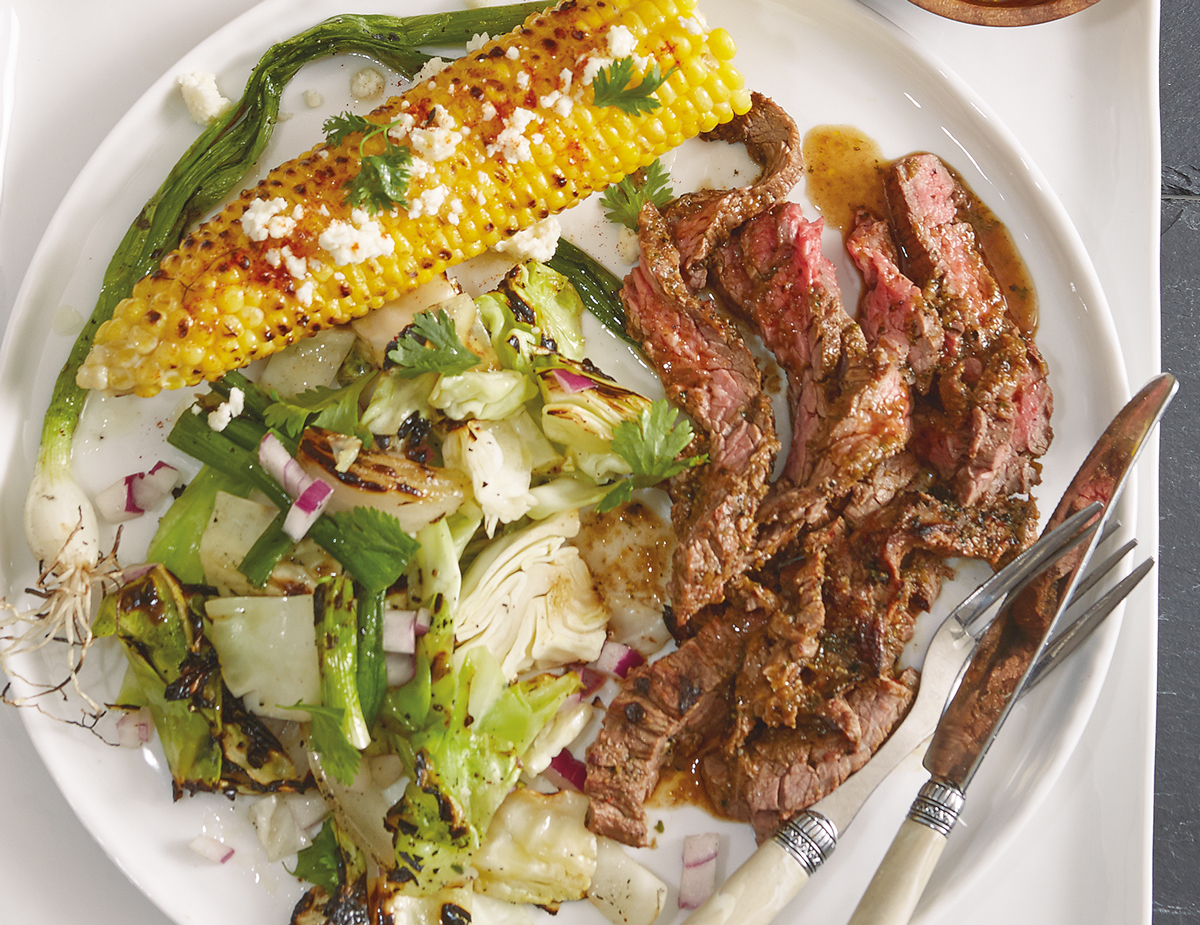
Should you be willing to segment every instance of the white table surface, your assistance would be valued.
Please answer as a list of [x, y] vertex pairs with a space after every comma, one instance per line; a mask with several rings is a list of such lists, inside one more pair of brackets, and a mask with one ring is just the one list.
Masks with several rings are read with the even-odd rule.
[[[1159, 132], [1157, 102], [1158, 5], [1154, 0], [1104, 0], [1087, 11], [1057, 23], [1014, 30], [990, 30], [941, 20], [901, 0], [868, 0], [868, 4], [915, 37], [977, 91], [1019, 139], [1061, 199], [1093, 258], [1116, 318], [1130, 381], [1135, 388], [1159, 369], [1158, 252]], [[934, 916], [918, 911], [919, 922], [1128, 924], [1149, 921], [1156, 631], [1155, 587], [1149, 581], [1132, 600], [1109, 676], [1081, 744], [1035, 820], [1006, 848], [995, 871]], [[116, 122], [147, 87], [204, 37], [253, 5], [249, 0], [207, 0], [202, 4], [152, 0], [19, 0], [0, 7], [0, 17], [14, 12], [19, 34], [11, 131], [0, 199], [0, 317], [5, 318], [46, 224], [80, 168]], [[131, 885], [80, 824], [49, 777], [14, 710], [0, 712], [0, 923], [86, 922], [90, 925], [168, 925], [165, 916]], [[1145, 551], [1157, 547], [1157, 455], [1149, 452], [1140, 467], [1138, 536]]]

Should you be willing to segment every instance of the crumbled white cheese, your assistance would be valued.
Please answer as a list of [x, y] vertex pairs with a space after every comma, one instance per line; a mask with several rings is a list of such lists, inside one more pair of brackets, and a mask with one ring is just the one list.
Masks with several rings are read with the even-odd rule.
[[230, 100], [222, 96], [217, 87], [214, 74], [201, 72], [180, 74], [177, 79], [182, 95], [191, 117], [197, 124], [207, 125], [227, 111], [233, 105]]
[[505, 57], [510, 60], [517, 60], [520, 56], [520, 50], [515, 46], [510, 46], [505, 53]]
[[310, 89], [303, 92], [303, 100], [306, 106], [310, 108], [318, 108], [323, 104], [324, 100], [322, 94], [315, 90]]
[[444, 185], [439, 185], [425, 190], [417, 196], [411, 198], [408, 216], [413, 219], [418, 218], [422, 215], [437, 215], [449, 195], [449, 189]]
[[468, 54], [478, 50], [485, 46], [490, 40], [489, 34], [485, 32], [480, 34], [476, 34], [472, 36], [471, 40], [466, 43], [465, 50]]
[[357, 99], [367, 100], [376, 98], [382, 95], [386, 84], [383, 75], [373, 67], [364, 67], [351, 76], [350, 89], [351, 96]]
[[692, 35], [700, 35], [703, 31], [703, 26], [699, 20], [693, 16], [680, 16], [678, 19], [679, 25], [688, 33]]
[[279, 250], [273, 248], [267, 250], [264, 254], [264, 259], [272, 268], [278, 268], [282, 262], [282, 256]]
[[560, 71], [558, 88], [561, 93], [565, 94], [569, 92], [572, 84], [573, 77], [573, 73], [569, 68], [565, 68]]
[[421, 179], [434, 169], [429, 162], [420, 157], [415, 156], [411, 158], [409, 165], [409, 174], [411, 179]]
[[493, 249], [499, 252], [506, 253], [518, 260], [530, 259], [543, 262], [553, 258], [562, 229], [556, 216], [551, 216], [537, 223], [505, 240], [498, 242]]
[[297, 300], [305, 307], [311, 307], [313, 299], [314, 289], [314, 284], [312, 280], [308, 280], [297, 289], [295, 293]]
[[497, 116], [497, 111], [494, 105], [490, 101], [486, 101], [482, 104], [481, 111], [481, 116], [485, 121], [493, 119]]
[[637, 40], [626, 26], [616, 25], [610, 28], [606, 34], [607, 48], [608, 55], [615, 59], [631, 56], [635, 52], [637, 45]]
[[406, 113], [402, 113], [394, 122], [388, 130], [387, 134], [390, 139], [396, 142], [400, 142], [415, 127], [415, 118], [410, 114]]
[[573, 109], [574, 102], [570, 97], [565, 95], [559, 90], [553, 90], [549, 93], [539, 98], [539, 106], [544, 109], [550, 109], [562, 118], [568, 117]]
[[610, 58], [597, 56], [598, 57], [589, 57], [585, 63], [583, 71], [580, 78], [580, 83], [586, 86], [591, 84], [598, 73], [613, 64], [613, 59]]
[[525, 90], [529, 88], [531, 79], [529, 73], [525, 71], [520, 71], [516, 76], [516, 84], [518, 89]]
[[435, 163], [450, 157], [463, 137], [462, 131], [458, 129], [452, 116], [441, 106], [435, 106], [432, 112], [432, 125], [424, 128], [413, 128], [408, 132], [415, 154]]
[[296, 226], [296, 219], [283, 214], [288, 207], [287, 201], [280, 196], [269, 200], [259, 199], [253, 200], [241, 217], [241, 222], [244, 232], [252, 241], [261, 242], [269, 237], [282, 238], [294, 231]]
[[413, 78], [413, 84], [416, 85], [433, 77], [449, 66], [450, 62], [439, 57], [433, 57], [426, 62]]
[[464, 206], [462, 200], [456, 197], [450, 200], [448, 208], [450, 208], [446, 219], [453, 225], [458, 225], [460, 221], [460, 217], [464, 210]]
[[486, 145], [486, 151], [489, 156], [500, 153], [508, 163], [532, 161], [531, 141], [524, 136], [525, 129], [533, 122], [540, 121], [540, 117], [533, 111], [517, 107], [505, 122], [503, 128], [493, 143]]
[[286, 246], [282, 248], [281, 255], [283, 263], [291, 276], [297, 280], [302, 280], [307, 276], [308, 272], [307, 262], [306, 258], [294, 255], [290, 247]]
[[215, 431], [223, 431], [234, 418], [241, 414], [244, 409], [244, 392], [240, 389], [234, 386], [230, 391], [228, 399], [207, 415], [208, 426]]
[[351, 215], [351, 223], [334, 219], [318, 237], [318, 245], [328, 253], [335, 265], [356, 264], [372, 258], [394, 253], [395, 242], [383, 232], [383, 228], [362, 209], [354, 209]]

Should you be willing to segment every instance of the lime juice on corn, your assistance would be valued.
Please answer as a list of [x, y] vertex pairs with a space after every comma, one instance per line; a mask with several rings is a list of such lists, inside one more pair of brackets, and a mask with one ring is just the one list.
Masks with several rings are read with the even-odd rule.
[[[76, 380], [84, 388], [144, 396], [212, 379], [328, 327], [347, 322], [421, 285], [453, 264], [472, 257], [646, 165], [681, 142], [748, 110], [751, 98], [732, 62], [735, 46], [724, 29], [708, 29], [692, 0], [567, 0], [433, 74], [421, 74], [410, 89], [370, 114], [369, 123], [390, 126], [385, 133], [350, 132], [282, 165], [191, 234], [118, 305], [111, 320], [102, 325]], [[349, 195], [366, 160], [405, 147], [407, 186], [383, 209]]]

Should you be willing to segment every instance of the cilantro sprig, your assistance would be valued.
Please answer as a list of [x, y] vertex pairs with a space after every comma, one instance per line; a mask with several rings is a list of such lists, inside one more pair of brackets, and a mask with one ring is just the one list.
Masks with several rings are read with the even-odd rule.
[[669, 78], [676, 68], [662, 74], [656, 62], [652, 63], [639, 84], [630, 86], [636, 74], [633, 56], [627, 56], [600, 70], [594, 79], [594, 106], [615, 106], [631, 116], [656, 111], [662, 104], [652, 96], [658, 88]]
[[365, 445], [371, 442], [371, 433], [361, 425], [358, 402], [364, 389], [375, 378], [372, 373], [360, 377], [348, 385], [340, 388], [317, 386], [289, 399], [282, 398], [274, 388], [269, 393], [274, 402], [263, 411], [263, 419], [266, 426], [280, 431], [295, 439], [299, 438], [306, 426], [313, 426], [350, 436], [357, 436]]
[[[326, 119], [322, 127], [329, 144], [339, 144], [352, 133], [360, 132], [359, 149], [361, 162], [359, 172], [347, 185], [347, 203], [353, 207], [362, 207], [373, 213], [392, 209], [397, 206], [407, 208], [408, 203], [406, 198], [413, 156], [407, 147], [396, 144], [387, 133], [395, 123], [376, 123], [347, 111]], [[381, 154], [369, 155], [365, 153], [365, 144], [376, 135], [383, 135], [385, 147]]]
[[670, 175], [658, 158], [645, 168], [627, 176], [606, 189], [600, 200], [610, 220], [634, 230], [638, 229], [638, 216], [643, 205], [649, 202], [658, 207], [665, 206], [675, 196], [669, 183]]
[[677, 409], [661, 398], [642, 411], [637, 421], [623, 421], [615, 427], [611, 444], [613, 451], [626, 461], [632, 469], [632, 477], [621, 481], [601, 499], [597, 506], [599, 511], [605, 512], [631, 499], [633, 489], [650, 487], [683, 471], [707, 461], [706, 454], [678, 459], [679, 455], [693, 440], [693, 429], [689, 420], [680, 418]]
[[414, 378], [426, 372], [435, 372], [447, 375], [458, 375], [478, 365], [480, 359], [463, 344], [458, 335], [453, 321], [444, 309], [430, 309], [416, 314], [412, 323], [401, 333], [388, 353], [388, 357], [396, 366], [397, 371], [403, 378]]

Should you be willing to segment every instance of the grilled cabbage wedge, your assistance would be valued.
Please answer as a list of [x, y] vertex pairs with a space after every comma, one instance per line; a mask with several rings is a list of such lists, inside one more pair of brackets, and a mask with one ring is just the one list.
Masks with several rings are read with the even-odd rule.
[[[388, 137], [409, 148], [414, 158], [403, 206], [372, 214], [347, 202], [347, 187], [359, 173], [363, 158], [382, 153], [387, 141], [377, 133], [360, 148], [361, 132], [315, 148], [276, 169], [193, 233], [132, 291], [100, 329], [76, 380], [84, 388], [144, 396], [212, 379], [319, 331], [358, 317], [643, 166], [687, 139], [748, 110], [751, 98], [733, 64], [734, 42], [722, 28], [709, 31], [690, 0], [566, 0], [547, 13], [533, 15], [519, 29], [490, 42], [384, 104], [368, 118], [375, 124], [397, 123]], [[635, 89], [656, 67], [665, 78], [649, 107], [595, 106], [595, 71], [631, 56], [638, 69], [627, 85]]]

